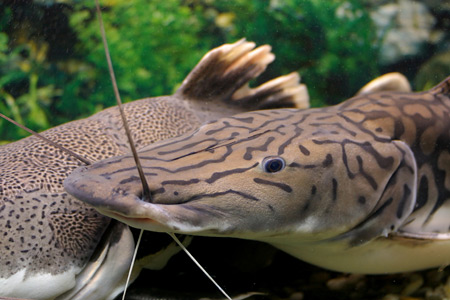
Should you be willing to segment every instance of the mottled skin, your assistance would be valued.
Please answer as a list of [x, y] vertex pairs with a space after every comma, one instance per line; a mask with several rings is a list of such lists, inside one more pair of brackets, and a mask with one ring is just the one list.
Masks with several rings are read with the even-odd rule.
[[194, 132], [154, 144], [138, 152], [151, 189], [152, 199], [148, 202], [141, 200], [142, 189], [132, 157], [128, 155], [112, 158], [74, 171], [64, 182], [69, 193], [97, 208], [100, 212], [136, 227], [156, 231], [170, 231], [195, 235], [236, 237], [267, 242], [301, 259], [334, 270], [358, 273], [376, 273], [401, 272], [447, 265], [450, 261], [449, 207], [450, 201], [450, 78], [429, 91], [418, 93], [382, 92], [358, 96], [332, 107], [304, 110], [283, 109], [244, 113], [205, 124]]
[[[96, 210], [66, 193], [62, 183], [72, 170], [84, 164], [65, 152], [34, 136], [0, 147], [0, 296], [27, 297], [38, 299], [49, 299], [68, 291], [61, 299], [84, 299], [94, 297], [86, 291], [98, 284], [105, 286], [105, 295], [94, 295], [98, 299], [113, 297], [107, 293], [118, 293], [123, 282], [108, 282], [113, 277], [106, 273], [104, 280], [89, 281], [89, 274], [83, 273], [82, 280], [76, 276], [91, 263], [102, 265], [97, 261], [89, 261], [111, 219], [99, 214]], [[300, 107], [308, 103], [305, 87], [298, 84], [298, 75], [293, 74], [275, 79], [255, 89], [248, 89], [247, 82], [259, 75], [274, 58], [268, 45], [252, 50], [256, 45], [242, 40], [234, 44], [224, 45], [209, 52], [189, 75], [174, 95], [140, 100], [123, 105], [137, 148], [191, 131], [206, 121], [252, 109], [267, 107]], [[45, 131], [42, 135], [86, 158], [91, 162], [127, 153], [130, 149], [117, 108], [109, 108], [88, 118], [68, 123]], [[117, 266], [118, 281], [127, 270], [132, 253], [133, 243], [128, 227], [113, 224], [117, 233], [100, 245], [109, 249], [108, 256]], [[96, 252], [103, 252], [103, 247]]]

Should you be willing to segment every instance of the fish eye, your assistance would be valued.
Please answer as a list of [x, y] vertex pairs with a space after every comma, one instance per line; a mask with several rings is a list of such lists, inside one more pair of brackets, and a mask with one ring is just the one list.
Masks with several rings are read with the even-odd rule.
[[280, 157], [267, 157], [263, 160], [262, 164], [264, 171], [268, 173], [275, 173], [280, 171], [284, 169], [285, 165], [286, 165], [284, 160]]

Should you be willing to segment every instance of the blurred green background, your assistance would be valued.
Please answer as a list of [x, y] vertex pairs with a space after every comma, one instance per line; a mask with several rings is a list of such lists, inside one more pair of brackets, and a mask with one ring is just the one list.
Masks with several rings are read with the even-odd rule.
[[[160, 1], [138, 0], [110, 0], [101, 2], [110, 50], [122, 98], [126, 101], [172, 93], [203, 55], [212, 48], [244, 37], [259, 44], [270, 44], [278, 58], [261, 77], [260, 82], [297, 70], [307, 85], [313, 106], [334, 104], [351, 96], [368, 81], [386, 72], [399, 71], [408, 76], [416, 90], [427, 88], [450, 75], [449, 50], [449, 1], [419, 1], [299, 0], [237, 0], [233, 1], [205, 0], [168, 0]], [[93, 1], [19, 1], [5, 0], [0, 5], [0, 112], [37, 131], [81, 117], [85, 117], [114, 104], [113, 96]], [[28, 134], [0, 119], [0, 142], [14, 141]], [[406, 8], [411, 11], [405, 15]]]

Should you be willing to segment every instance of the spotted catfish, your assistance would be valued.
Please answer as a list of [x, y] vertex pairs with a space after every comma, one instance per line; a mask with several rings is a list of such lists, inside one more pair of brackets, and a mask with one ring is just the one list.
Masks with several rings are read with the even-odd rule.
[[165, 231], [196, 235], [240, 238], [267, 242], [305, 261], [337, 271], [373, 274], [416, 270], [447, 265], [450, 260], [450, 77], [431, 90], [419, 93], [385, 92], [362, 94], [335, 106], [305, 110], [285, 109], [249, 112], [217, 120], [204, 125], [194, 132], [154, 144], [138, 152], [151, 190], [151, 201], [141, 200], [142, 191], [133, 158], [129, 155], [114, 157], [74, 171], [65, 181], [66, 190], [79, 199], [94, 206], [102, 213], [133, 226], [153, 231]]
[[[94, 161], [125, 153], [129, 150], [120, 115], [116, 108], [109, 108], [88, 118], [68, 123], [45, 131], [41, 135], [77, 153], [79, 159], [58, 147], [34, 136], [0, 147], [0, 296], [43, 299], [113, 299], [123, 288], [134, 246], [133, 237], [128, 227], [101, 215], [91, 207], [75, 199], [64, 190], [62, 183], [66, 176], [83, 162]], [[174, 95], [143, 99], [125, 104], [124, 109], [137, 146], [141, 147], [156, 141], [192, 131], [206, 121], [262, 107], [301, 107], [309, 104], [306, 87], [299, 84], [299, 76], [295, 73], [274, 79], [255, 88], [250, 88], [247, 83], [261, 74], [274, 58], [270, 46], [266, 45], [255, 48], [255, 44], [244, 40], [224, 45], [209, 51], [187, 77]], [[150, 259], [143, 259], [144, 267], [161, 268], [175, 250], [171, 248], [156, 258], [150, 253]], [[157, 239], [151, 241], [154, 249]]]

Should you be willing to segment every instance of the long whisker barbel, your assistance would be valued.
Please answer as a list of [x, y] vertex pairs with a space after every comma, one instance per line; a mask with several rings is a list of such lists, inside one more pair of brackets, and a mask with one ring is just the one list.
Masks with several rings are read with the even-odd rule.
[[135, 250], [133, 254], [132, 260], [127, 277], [124, 290], [122, 297], [122, 300], [125, 300], [127, 288], [129, 284], [132, 273], [138, 250], [142, 237], [144, 231], [145, 230], [141, 229], [139, 234], [138, 241], [137, 239]]
[[93, 163], [89, 160], [81, 156], [61, 145], [47, 138], [41, 134], [36, 132], [17, 122], [12, 119], [1, 113], [0, 112], [0, 117], [24, 130], [40, 139], [60, 150], [66, 153], [75, 158], [86, 165], [90, 165]]
[[[120, 112], [124, 127], [139, 174], [143, 188], [143, 196], [146, 200], [151, 201], [150, 189], [144, 174], [142, 166], [135, 147], [124, 111], [122, 105], [122, 103], [116, 80], [107, 42], [99, 1], [95, 0], [97, 14], [99, 22], [103, 44], [108, 65], [109, 72], [111, 79], [117, 104]], [[215, 281], [207, 272], [190, 253], [173, 233], [168, 233], [189, 257], [214, 284], [227, 299], [232, 300], [232, 299]], [[143, 232], [143, 230], [141, 229], [132, 261], [126, 283], [122, 298], [122, 300], [125, 300], [127, 288], [131, 275], [134, 263]]]
[[179, 246], [189, 257], [197, 266], [207, 277], [219, 290], [227, 299], [232, 300], [232, 299], [221, 287], [209, 274], [193, 256], [181, 242], [176, 236], [174, 233], [168, 233], [174, 240]]
[[[135, 162], [143, 188], [143, 196], [145, 200], [150, 201], [151, 199], [150, 190], [142, 168], [130, 130], [128, 124], [122, 105], [121, 99], [116, 80], [108, 45], [106, 37], [106, 33], [104, 27], [99, 1], [95, 0], [96, 6], [96, 10], [100, 27], [103, 45], [108, 66], [109, 73], [113, 87], [114, 93], [116, 100], [120, 113], [122, 121], [128, 140]], [[136, 248], [133, 256], [132, 261], [125, 285], [124, 291], [122, 297], [123, 300], [125, 300], [126, 293], [129, 282], [136, 257], [139, 245], [143, 234], [143, 230], [141, 229], [138, 240], [136, 244]]]
[[143, 195], [146, 201], [150, 201], [151, 199], [150, 190], [144, 174], [143, 169], [138, 156], [135, 145], [133, 141], [126, 117], [122, 105], [122, 103], [116, 80], [108, 45], [101, 12], [100, 7], [98, 0], [95, 0], [96, 4], [96, 9], [100, 27], [102, 39], [109, 71], [117, 104], [120, 112], [124, 127], [130, 146], [136, 164], [143, 188]]

